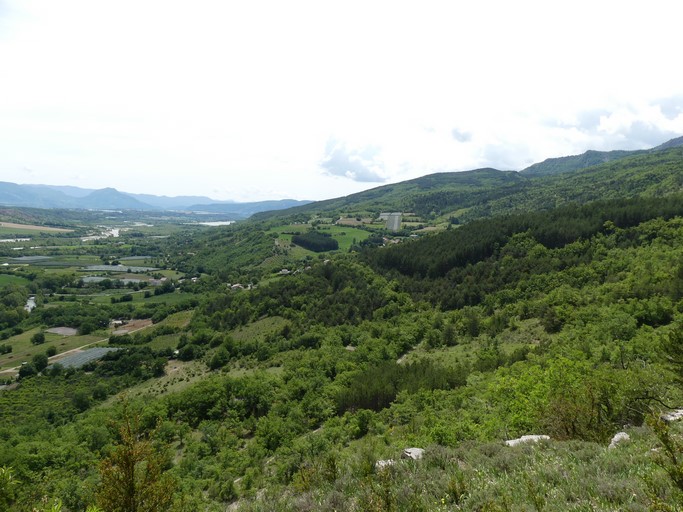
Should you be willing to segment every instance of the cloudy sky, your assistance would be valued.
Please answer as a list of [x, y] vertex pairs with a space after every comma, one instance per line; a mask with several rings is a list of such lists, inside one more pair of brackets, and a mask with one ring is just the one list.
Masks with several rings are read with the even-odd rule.
[[242, 201], [278, 198], [323, 199], [437, 172], [478, 168], [519, 169], [546, 158], [592, 150], [647, 148], [683, 134], [683, 73], [680, 66], [680, 23], [683, 7], [672, 1], [478, 1], [312, 1], [0, 0], [0, 181], [73, 185], [89, 188], [113, 187], [127, 192], [201, 196]]

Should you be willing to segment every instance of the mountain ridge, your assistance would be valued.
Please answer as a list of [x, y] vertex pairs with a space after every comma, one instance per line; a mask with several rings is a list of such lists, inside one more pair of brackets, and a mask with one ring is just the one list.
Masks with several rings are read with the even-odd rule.
[[640, 150], [616, 150], [606, 151], [588, 150], [582, 154], [559, 157], [549, 158], [541, 162], [534, 164], [518, 172], [523, 174], [541, 176], [539, 175], [556, 174], [569, 172], [635, 155], [649, 153], [678, 147], [683, 145], [683, 136], [669, 140], [653, 148]]
[[[580, 155], [563, 157], [533, 165], [544, 165], [529, 172], [521, 171], [505, 171], [489, 168], [458, 172], [440, 172], [407, 181], [382, 186], [340, 198], [316, 202], [306, 205], [276, 212], [265, 212], [255, 215], [255, 219], [264, 220], [278, 216], [293, 216], [326, 212], [328, 217], [334, 214], [377, 214], [382, 211], [416, 212], [419, 216], [431, 221], [440, 218], [445, 222], [449, 216], [463, 222], [490, 215], [493, 207], [498, 214], [503, 213], [509, 208], [515, 208], [534, 197], [550, 209], [577, 195], [588, 197], [598, 192], [595, 187], [585, 182], [585, 176], [591, 175], [600, 182], [602, 190], [615, 175], [622, 175], [636, 188], [645, 186], [637, 176], [620, 166], [620, 162], [626, 162], [623, 167], [636, 166], [653, 179], [671, 180], [671, 176], [659, 176], [661, 169], [650, 168], [666, 165], [680, 174], [683, 136], [667, 142], [650, 150], [602, 152], [590, 151]], [[537, 193], [536, 187], [542, 187], [546, 193], [551, 187], [556, 189], [550, 196]], [[556, 205], [551, 205], [547, 199], [551, 196], [556, 198]]]
[[272, 209], [286, 208], [309, 203], [309, 201], [289, 199], [246, 202], [219, 201], [203, 196], [157, 196], [149, 194], [136, 194], [119, 191], [111, 186], [100, 189], [86, 189], [81, 187], [34, 184], [17, 184], [9, 182], [0, 182], [0, 204], [4, 206], [20, 207], [78, 209], [112, 209], [148, 211], [152, 210], [169, 211], [191, 211], [229, 214], [236, 219], [245, 219], [255, 213]]

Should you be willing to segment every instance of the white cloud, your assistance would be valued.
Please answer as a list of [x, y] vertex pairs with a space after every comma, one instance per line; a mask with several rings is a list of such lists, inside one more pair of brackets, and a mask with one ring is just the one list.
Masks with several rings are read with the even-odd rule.
[[379, 158], [380, 154], [379, 148], [375, 147], [365, 147], [360, 149], [350, 150], [342, 143], [334, 139], [330, 139], [327, 145], [325, 157], [321, 163], [321, 167], [329, 174], [335, 176], [342, 176], [358, 182], [379, 183], [387, 179], [382, 176], [384, 171], [383, 166]]
[[259, 199], [270, 197], [323, 198], [351, 193], [378, 181], [396, 181], [442, 170], [464, 170], [479, 167], [520, 168], [544, 158], [596, 149], [643, 147], [683, 133], [682, 96], [683, 76], [675, 65], [680, 8], [659, 0], [642, 7], [620, 3], [579, 1], [561, 5], [524, 0], [517, 2], [492, 1], [469, 4], [429, 1], [416, 4], [389, 2], [262, 2], [174, 1], [11, 0], [0, 5], [0, 169], [2, 180], [59, 183], [173, 195], [221, 190], [222, 198]]

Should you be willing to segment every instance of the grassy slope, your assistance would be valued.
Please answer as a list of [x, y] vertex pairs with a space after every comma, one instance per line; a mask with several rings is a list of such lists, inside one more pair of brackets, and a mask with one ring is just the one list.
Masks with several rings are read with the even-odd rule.
[[[295, 485], [284, 490], [277, 488], [268, 489], [254, 501], [243, 500], [235, 510], [255, 512], [282, 512], [290, 510], [409, 511], [540, 511], [553, 512], [576, 511], [632, 511], [669, 510], [655, 506], [674, 503], [678, 495], [666, 484], [667, 476], [655, 462], [659, 457], [651, 451], [658, 445], [656, 439], [648, 429], [628, 429], [631, 440], [610, 451], [603, 445], [583, 441], [533, 443], [511, 448], [499, 443], [463, 443], [455, 448], [428, 446], [423, 461], [417, 462], [400, 460], [394, 465], [384, 470], [375, 470], [367, 464], [367, 456], [381, 448], [381, 444], [355, 443], [355, 453], [349, 453], [338, 478], [331, 482], [327, 481], [329, 469], [324, 460], [310, 466], [306, 475], [296, 480]], [[395, 449], [386, 453], [387, 457], [398, 459], [401, 452]]]

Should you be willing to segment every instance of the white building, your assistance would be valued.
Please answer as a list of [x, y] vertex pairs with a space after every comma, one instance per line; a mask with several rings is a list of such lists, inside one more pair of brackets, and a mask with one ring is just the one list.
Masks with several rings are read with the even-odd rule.
[[402, 213], [398, 212], [388, 214], [386, 221], [386, 229], [390, 231], [395, 232], [399, 231], [401, 228], [402, 217]]

